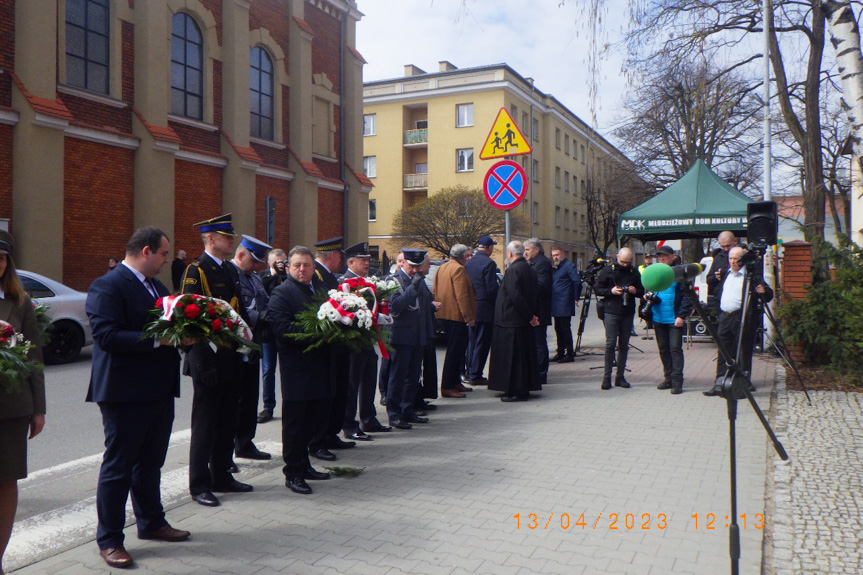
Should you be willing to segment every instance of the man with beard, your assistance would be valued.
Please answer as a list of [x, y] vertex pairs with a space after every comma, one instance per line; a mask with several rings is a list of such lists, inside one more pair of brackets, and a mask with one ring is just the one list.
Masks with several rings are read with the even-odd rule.
[[524, 257], [525, 246], [520, 242], [512, 241], [507, 246], [507, 257], [510, 263], [498, 292], [495, 309], [495, 318], [491, 349], [490, 369], [488, 386], [490, 390], [503, 392], [501, 402], [528, 401], [529, 391], [536, 391], [541, 389], [537, 371], [537, 356], [533, 330], [540, 324], [537, 316], [538, 300], [538, 283], [535, 273]]

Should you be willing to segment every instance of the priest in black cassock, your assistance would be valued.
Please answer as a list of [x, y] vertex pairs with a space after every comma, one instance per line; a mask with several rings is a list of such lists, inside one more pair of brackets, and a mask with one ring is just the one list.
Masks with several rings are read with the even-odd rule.
[[528, 401], [529, 391], [539, 391], [541, 387], [538, 377], [537, 357], [533, 329], [539, 322], [537, 316], [538, 284], [536, 275], [524, 257], [524, 245], [518, 241], [512, 241], [507, 246], [507, 257], [510, 263], [496, 298], [488, 389], [503, 392], [501, 402]]

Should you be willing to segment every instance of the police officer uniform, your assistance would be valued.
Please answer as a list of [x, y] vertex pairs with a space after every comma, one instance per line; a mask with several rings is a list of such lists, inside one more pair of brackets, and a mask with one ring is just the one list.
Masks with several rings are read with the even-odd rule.
[[[189, 486], [192, 497], [201, 505], [216, 506], [220, 504], [213, 491], [247, 492], [253, 490], [252, 486], [236, 481], [227, 470], [231, 466], [240, 388], [238, 384], [241, 359], [235, 348], [218, 347], [214, 352], [208, 343], [198, 342], [189, 349], [184, 366], [184, 374], [192, 377], [194, 391], [192, 408], [189, 471]], [[236, 268], [225, 261], [219, 261], [205, 250], [186, 270], [182, 284], [182, 292], [218, 298], [227, 302], [248, 321], [244, 308], [239, 305], [239, 280]], [[203, 233], [217, 233], [235, 237], [230, 213], [215, 218], [194, 224]]]

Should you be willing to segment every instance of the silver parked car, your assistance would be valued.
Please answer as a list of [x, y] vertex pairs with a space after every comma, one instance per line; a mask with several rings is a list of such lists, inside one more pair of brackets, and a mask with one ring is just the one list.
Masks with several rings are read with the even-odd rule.
[[43, 355], [46, 364], [59, 364], [68, 363], [77, 359], [83, 347], [93, 343], [92, 334], [85, 308], [87, 294], [73, 289], [47, 277], [29, 271], [17, 270], [24, 288], [34, 302], [43, 305], [52, 321], [51, 339], [49, 343], [43, 347]]

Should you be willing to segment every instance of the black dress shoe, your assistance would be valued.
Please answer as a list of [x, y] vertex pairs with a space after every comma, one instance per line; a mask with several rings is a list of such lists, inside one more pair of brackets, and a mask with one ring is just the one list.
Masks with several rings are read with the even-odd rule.
[[268, 422], [273, 419], [273, 412], [269, 410], [265, 409], [258, 414], [257, 419], [257, 423], [264, 423]]
[[675, 394], [676, 395], [681, 394], [683, 393], [682, 386], [683, 385], [674, 385], [671, 390], [671, 394]]
[[601, 385], [601, 389], [604, 390], [610, 390], [612, 386], [610, 381], [606, 381], [604, 380]]
[[465, 374], [461, 374], [460, 379], [461, 382], [463, 383], [467, 383], [470, 381], [469, 377]]
[[428, 423], [429, 419], [425, 417], [421, 417], [416, 415], [412, 415], [407, 417], [403, 420], [409, 423]]
[[548, 360], [551, 362], [558, 362], [564, 355], [559, 352], [553, 356]]
[[393, 427], [398, 429], [407, 430], [412, 428], [411, 424], [405, 420], [399, 419], [390, 419], [389, 423]]
[[519, 402], [528, 401], [528, 396], [505, 395], [499, 399], [503, 402]]
[[347, 436], [351, 439], [357, 441], [373, 441], [372, 437], [361, 431], [358, 431]]
[[337, 459], [335, 454], [326, 449], [317, 449], [309, 454], [316, 458], [327, 461], [334, 461]]
[[331, 476], [329, 473], [320, 472], [310, 467], [303, 474], [303, 479], [310, 480], [329, 480]]
[[569, 354], [562, 356], [557, 362], [558, 364], [569, 363], [574, 362], [574, 356]]
[[312, 489], [308, 485], [303, 478], [298, 476], [286, 478], [285, 486], [295, 493], [307, 495], [312, 493]]
[[221, 505], [218, 499], [211, 491], [206, 491], [196, 495], [192, 495], [194, 501], [204, 506], [215, 507]]
[[272, 457], [272, 455], [268, 453], [260, 451], [258, 448], [255, 447], [241, 451], [235, 453], [236, 457], [240, 458], [256, 460], [270, 460]]
[[392, 427], [383, 425], [379, 425], [374, 427], [366, 428], [363, 431], [367, 433], [392, 432]]
[[418, 416], [424, 416], [428, 415], [427, 411], [420, 409], [416, 409], [415, 407], [414, 413]]
[[231, 474], [240, 472], [239, 471], [238, 466], [237, 467], [236, 463], [232, 462], [228, 467], [226, 470], [227, 473], [231, 473]]
[[419, 402], [415, 403], [414, 408], [417, 411], [433, 411], [437, 409], [436, 405], [429, 403], [423, 400]]
[[614, 385], [618, 387], [625, 388], [630, 388], [631, 386], [629, 382], [627, 382], [624, 378], [620, 378], [616, 380]]
[[327, 447], [330, 449], [347, 449], [352, 448], [356, 446], [356, 441], [345, 441], [341, 439], [336, 436], [336, 437], [327, 442]]
[[138, 538], [144, 540], [159, 540], [169, 542], [179, 542], [184, 541], [190, 537], [191, 533], [187, 531], [176, 529], [167, 524], [153, 531], [138, 533]]
[[712, 397], [716, 396], [720, 396], [722, 392], [722, 387], [720, 386], [715, 386], [712, 389], [704, 392], [703, 393], [704, 396]]
[[657, 386], [658, 391], [659, 390], [667, 390], [672, 388], [672, 383], [668, 380], [664, 380], [662, 383]]
[[467, 383], [472, 386], [487, 386], [488, 382], [487, 378], [482, 377], [480, 378], [471, 380]]
[[222, 493], [228, 492], [243, 493], [250, 492], [254, 489], [252, 485], [243, 483], [231, 478], [226, 484], [213, 485], [212, 491]]

